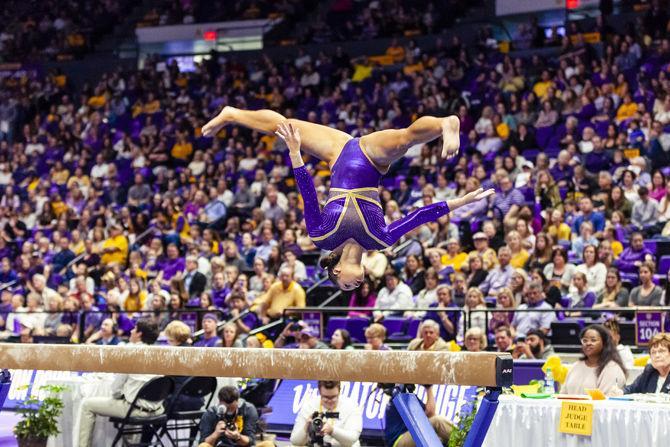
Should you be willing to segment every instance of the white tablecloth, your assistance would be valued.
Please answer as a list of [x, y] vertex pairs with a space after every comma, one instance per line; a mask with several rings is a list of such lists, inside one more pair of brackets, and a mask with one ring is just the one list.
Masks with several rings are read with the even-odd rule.
[[559, 433], [558, 429], [562, 400], [552, 399], [538, 400], [517, 398], [512, 396], [501, 396], [499, 405], [483, 446], [488, 447], [582, 447], [590, 446], [597, 447], [652, 447], [670, 446], [670, 405], [622, 401], [594, 401], [593, 424], [593, 435], [589, 437]]
[[[58, 436], [49, 438], [47, 447], [60, 447], [67, 446], [78, 447], [79, 413], [82, 399], [89, 397], [111, 397], [112, 393], [111, 388], [114, 376], [113, 374], [86, 374], [79, 377], [49, 380], [48, 385], [61, 385], [68, 388], [61, 395], [64, 405], [63, 412], [59, 421], [59, 425], [61, 432]], [[97, 417], [93, 437], [92, 445], [97, 446], [109, 445], [117, 432], [107, 417]]]
[[[61, 385], [68, 388], [61, 395], [64, 405], [63, 412], [59, 421], [59, 425], [61, 432], [58, 436], [49, 438], [47, 447], [78, 447], [79, 413], [82, 399], [88, 397], [112, 397], [111, 387], [115, 374], [107, 374], [97, 373], [95, 374], [84, 374], [83, 376], [52, 379], [47, 380], [47, 385]], [[97, 416], [91, 445], [100, 447], [110, 445], [117, 431], [107, 417]], [[218, 387], [211, 405], [218, 405], [216, 395], [222, 386], [237, 385], [237, 379], [231, 378], [217, 378]], [[179, 438], [188, 437], [188, 430], [179, 430]], [[163, 442], [167, 444], [167, 438], [163, 438]]]

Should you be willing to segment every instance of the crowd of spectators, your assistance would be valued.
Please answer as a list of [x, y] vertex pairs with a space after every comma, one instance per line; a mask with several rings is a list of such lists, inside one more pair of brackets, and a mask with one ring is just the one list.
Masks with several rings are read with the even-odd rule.
[[267, 18], [276, 18], [280, 16], [289, 18], [309, 10], [314, 6], [313, 2], [301, 0], [282, 0], [278, 1], [264, 0], [250, 0], [217, 2], [213, 3], [201, 0], [154, 0], [150, 3], [151, 7], [137, 26], [160, 26], [182, 24], [205, 23], [240, 20], [251, 20]]
[[[376, 311], [352, 311], [352, 318], [366, 318], [373, 324], [357, 341], [372, 349], [385, 349], [385, 323], [398, 315], [423, 321], [412, 349], [486, 349], [501, 326], [513, 337], [534, 335], [534, 344], [516, 349], [517, 355], [543, 355], [554, 319], [579, 315], [570, 308], [660, 305], [667, 301], [665, 270], [647, 241], [670, 234], [670, 185], [667, 168], [670, 158], [670, 39], [651, 39], [644, 29], [635, 33], [603, 35], [602, 51], [577, 39], [559, 59], [514, 58], [495, 49], [468, 50], [456, 37], [426, 49], [394, 40], [387, 52], [393, 63], [377, 67], [366, 58], [353, 60], [339, 47], [333, 54], [301, 52], [295, 60], [274, 61], [266, 56], [249, 63], [211, 58], [190, 73], [180, 72], [177, 64], [148, 59], [142, 71], [113, 71], [76, 93], [59, 77], [3, 81], [0, 108], [0, 283], [0, 326], [4, 337], [60, 336], [79, 342], [114, 343], [129, 335], [137, 318], [149, 317], [163, 330], [172, 322], [200, 309], [192, 328], [203, 327], [203, 346], [268, 346], [325, 347], [316, 329], [303, 322], [288, 323], [277, 338], [265, 332], [246, 338], [251, 330], [281, 317], [287, 307], [306, 306], [305, 288], [319, 277], [314, 248], [306, 232], [300, 202], [283, 147], [275, 137], [228, 125], [216, 138], [203, 138], [200, 129], [225, 104], [247, 109], [269, 108], [291, 117], [332, 126], [356, 136], [383, 129], [406, 126], [419, 116], [455, 114], [461, 119], [462, 155], [454, 161], [439, 160], [437, 142], [412, 149], [384, 178], [380, 195], [388, 223], [433, 200], [447, 200], [482, 186], [497, 188], [495, 197], [468, 206], [411, 232], [392, 250], [364, 255], [367, 281], [351, 295], [351, 306], [375, 307]], [[318, 160], [307, 159], [321, 202], [327, 198], [329, 168]], [[346, 347], [351, 335], [342, 328], [332, 346]], [[488, 319], [483, 312], [489, 305], [500, 309]], [[522, 312], [538, 306], [551, 312]], [[236, 320], [220, 329], [218, 322]]]
[[94, 43], [103, 35], [109, 33], [132, 7], [134, 2], [127, 0], [107, 0], [94, 2], [83, 0], [34, 0], [30, 1], [18, 0], [3, 1], [0, 26], [0, 62], [28, 62], [36, 60], [66, 60], [91, 50]]
[[437, 33], [446, 29], [469, 8], [477, 5], [477, 1], [466, 2], [461, 0], [430, 0], [420, 4], [407, 0], [376, 0], [372, 1], [336, 0], [311, 23], [307, 31], [302, 36], [302, 43], [323, 43], [335, 41], [366, 40], [385, 37], [412, 36]]

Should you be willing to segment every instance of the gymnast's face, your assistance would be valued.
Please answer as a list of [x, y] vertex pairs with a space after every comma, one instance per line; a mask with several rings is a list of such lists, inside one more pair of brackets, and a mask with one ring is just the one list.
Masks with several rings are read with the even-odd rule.
[[333, 268], [333, 273], [337, 278], [338, 287], [344, 291], [350, 291], [359, 287], [364, 282], [364, 269], [360, 264], [340, 262]]

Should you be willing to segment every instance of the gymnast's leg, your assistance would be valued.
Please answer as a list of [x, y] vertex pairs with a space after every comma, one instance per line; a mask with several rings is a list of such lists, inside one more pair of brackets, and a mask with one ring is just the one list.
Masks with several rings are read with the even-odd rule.
[[[289, 123], [299, 130], [302, 141], [302, 150], [332, 165], [346, 143], [351, 139], [350, 135], [330, 127], [295, 119], [288, 119]], [[215, 136], [221, 128], [228, 124], [235, 124], [250, 128], [257, 131], [273, 135], [279, 124], [288, 121], [284, 116], [271, 110], [260, 110], [252, 111], [239, 109], [227, 106], [222, 110], [220, 114], [207, 123], [202, 130], [204, 136]]]
[[411, 146], [429, 142], [441, 136], [443, 137], [442, 158], [452, 158], [457, 154], [460, 144], [460, 138], [459, 134], [460, 124], [458, 117], [452, 116], [442, 118], [427, 116], [422, 116], [405, 129], [391, 129], [374, 132], [361, 138], [361, 145], [374, 163], [381, 167], [386, 167], [403, 156]]

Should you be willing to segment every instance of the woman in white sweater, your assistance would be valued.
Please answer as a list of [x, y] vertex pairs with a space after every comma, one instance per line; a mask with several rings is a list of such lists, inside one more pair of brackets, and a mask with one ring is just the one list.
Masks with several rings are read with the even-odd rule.
[[591, 245], [586, 245], [583, 250], [583, 258], [584, 262], [576, 267], [576, 272], [581, 272], [585, 274], [587, 279], [587, 289], [597, 295], [599, 295], [604, 290], [607, 273], [607, 267], [602, 262], [598, 262], [597, 257], [597, 251], [595, 246]]
[[621, 395], [626, 382], [626, 374], [624, 366], [610, 333], [603, 325], [595, 324], [586, 327], [580, 334], [580, 338], [582, 345], [582, 358], [572, 366], [560, 391], [564, 394], [587, 394], [586, 389], [599, 389], [607, 396]]

